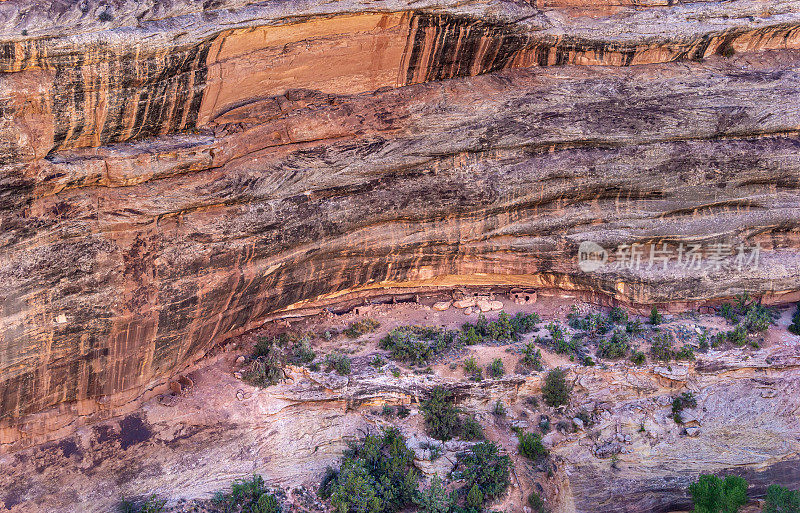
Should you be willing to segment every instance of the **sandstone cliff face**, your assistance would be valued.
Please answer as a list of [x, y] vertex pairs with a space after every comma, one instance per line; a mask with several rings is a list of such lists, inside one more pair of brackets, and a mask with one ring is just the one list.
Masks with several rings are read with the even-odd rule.
[[[649, 2], [633, 10], [625, 2], [441, 3], [360, 3], [249, 4], [243, 1], [58, 3], [2, 2], [0, 37], [0, 145], [0, 416], [8, 427], [19, 417], [52, 408], [42, 429], [58, 429], [74, 412], [108, 412], [153, 388], [219, 342], [272, 318], [387, 289], [482, 284], [507, 284], [597, 292], [634, 305], [675, 301], [691, 303], [751, 290], [766, 292], [766, 299], [788, 298], [798, 290], [798, 91], [800, 83], [800, 9], [796, 2]], [[758, 267], [677, 270], [610, 268], [587, 274], [577, 267], [577, 245], [586, 239], [612, 249], [620, 244], [692, 242], [761, 245]], [[16, 429], [7, 429], [3, 441], [25, 436]]]

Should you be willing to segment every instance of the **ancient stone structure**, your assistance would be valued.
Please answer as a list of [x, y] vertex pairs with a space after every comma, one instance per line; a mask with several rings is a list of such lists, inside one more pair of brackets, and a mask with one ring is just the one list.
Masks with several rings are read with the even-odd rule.
[[[800, 139], [800, 3], [785, 0], [716, 2], [568, 0], [509, 2], [331, 2], [251, 3], [246, 0], [70, 2], [15, 0], [0, 3], [0, 414], [4, 441], [26, 436], [16, 422], [27, 415], [45, 411], [45, 429], [61, 428], [68, 414], [111, 409], [151, 390], [216, 344], [272, 318], [350, 297], [403, 289], [489, 284], [590, 291], [633, 305], [703, 301], [747, 291], [764, 291], [766, 300], [789, 299], [798, 289]], [[614, 248], [635, 243], [675, 249], [682, 243], [703, 243], [705, 258], [720, 244], [732, 264], [701, 269], [612, 266]], [[578, 268], [578, 247], [588, 239], [611, 251], [610, 264], [590, 273]], [[736, 259], [737, 247], [760, 248], [758, 265]]]

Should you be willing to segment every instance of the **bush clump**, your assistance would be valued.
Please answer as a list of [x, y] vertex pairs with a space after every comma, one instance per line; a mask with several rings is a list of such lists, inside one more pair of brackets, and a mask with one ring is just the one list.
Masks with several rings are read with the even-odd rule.
[[464, 343], [468, 345], [484, 342], [501, 342], [520, 341], [520, 335], [533, 331], [538, 323], [542, 321], [537, 313], [527, 314], [520, 312], [513, 316], [501, 311], [497, 320], [489, 322], [482, 313], [475, 324], [465, 323], [462, 327], [461, 337]]
[[649, 316], [650, 324], [653, 325], [659, 325], [663, 322], [663, 318], [661, 314], [659, 312], [656, 306], [654, 305], [651, 310], [650, 317]]
[[770, 485], [767, 490], [762, 513], [800, 513], [800, 491], [794, 490], [790, 490], [784, 487], [777, 485]]
[[792, 333], [796, 335], [800, 335], [800, 303], [797, 303], [796, 310], [792, 317], [792, 322], [787, 329]]
[[681, 412], [686, 408], [695, 408], [697, 404], [696, 400], [691, 392], [685, 392], [673, 399], [672, 406], [672, 412], [674, 421], [678, 424], [683, 423]]
[[534, 491], [529, 495], [528, 500], [528, 504], [531, 509], [533, 513], [547, 513], [547, 509], [544, 501], [537, 492]]
[[653, 359], [668, 362], [674, 358], [674, 352], [672, 348], [674, 337], [671, 332], [661, 332], [656, 335], [651, 342], [650, 354]]
[[485, 437], [482, 427], [478, 421], [473, 416], [469, 415], [464, 417], [461, 422], [460, 429], [460, 437], [466, 440], [483, 440]]
[[426, 513], [449, 513], [452, 507], [454, 500], [454, 496], [447, 491], [438, 475], [434, 475], [429, 486], [420, 492], [419, 497], [415, 502], [419, 507], [421, 512]]
[[465, 360], [463, 366], [465, 374], [470, 377], [473, 381], [481, 381], [483, 377], [481, 368], [478, 365], [474, 357], [470, 357]]
[[550, 371], [546, 376], [542, 390], [543, 400], [548, 406], [555, 407], [568, 404], [571, 392], [571, 388], [566, 381], [566, 370], [558, 368]]
[[641, 321], [637, 319], [627, 322], [625, 328], [627, 333], [634, 335], [640, 334], [645, 330], [642, 326]]
[[452, 393], [442, 386], [436, 386], [431, 391], [428, 398], [422, 402], [420, 408], [423, 414], [427, 433], [431, 436], [436, 439], [445, 441], [451, 439], [459, 433], [460, 425], [459, 415], [460, 411], [454, 404], [454, 399]]
[[699, 475], [699, 480], [689, 486], [689, 492], [692, 498], [695, 513], [737, 513], [740, 507], [747, 503], [747, 492], [748, 484], [743, 478], [736, 476], [728, 476], [722, 479], [716, 475]]
[[160, 513], [163, 511], [166, 504], [166, 499], [159, 498], [157, 495], [153, 494], [142, 501], [122, 500], [119, 509], [121, 513]]
[[470, 415], [464, 415], [462, 411], [455, 406], [453, 394], [444, 387], [439, 385], [433, 388], [426, 399], [421, 403], [420, 407], [428, 434], [435, 439], [445, 441], [456, 437], [460, 437], [467, 440], [478, 440], [484, 438], [482, 427], [475, 418]]
[[254, 386], [264, 387], [276, 384], [285, 377], [283, 370], [287, 358], [280, 339], [271, 339], [266, 337], [262, 337], [256, 342], [252, 359], [243, 373], [243, 379]]
[[518, 450], [520, 454], [531, 460], [539, 460], [548, 456], [548, 450], [543, 446], [541, 436], [537, 433], [518, 433]]
[[352, 323], [342, 332], [349, 338], [355, 339], [363, 335], [374, 331], [380, 327], [380, 323], [374, 319], [369, 318]]
[[522, 364], [529, 368], [537, 371], [541, 371], [544, 369], [542, 361], [542, 355], [540, 349], [537, 348], [534, 343], [530, 342], [522, 349], [523, 356], [521, 360]]
[[329, 498], [337, 513], [375, 513], [398, 510], [413, 504], [420, 476], [413, 466], [413, 452], [407, 448], [404, 438], [396, 428], [388, 428], [378, 435], [367, 435], [360, 444], [352, 444], [345, 454], [339, 470], [330, 470], [324, 479], [320, 489], [320, 497]]
[[459, 495], [464, 497], [466, 505], [479, 511], [483, 504], [498, 497], [504, 493], [510, 484], [510, 473], [511, 461], [508, 455], [500, 454], [498, 446], [492, 442], [486, 441], [474, 445], [469, 451], [459, 454], [456, 468], [453, 472], [453, 478], [463, 480], [464, 484], [459, 490]]
[[451, 348], [458, 340], [457, 333], [433, 327], [409, 326], [403, 326], [391, 330], [380, 342], [380, 347], [389, 351], [392, 358], [398, 361], [402, 361], [417, 365], [425, 365], [435, 357]]
[[631, 362], [638, 366], [643, 365], [646, 361], [646, 354], [640, 351], [636, 351], [632, 354], [631, 358]]
[[349, 375], [351, 371], [351, 359], [346, 355], [339, 353], [331, 353], [326, 356], [325, 361], [328, 370], [334, 370], [341, 375]]
[[229, 491], [217, 492], [214, 497], [213, 502], [225, 513], [249, 512], [254, 513], [280, 513], [282, 509], [277, 499], [265, 486], [263, 478], [256, 474], [250, 479], [240, 479], [233, 482]]
[[735, 346], [740, 347], [744, 346], [748, 341], [748, 333], [745, 327], [739, 324], [736, 328], [725, 333], [725, 339], [729, 342]]
[[584, 331], [592, 338], [605, 334], [614, 328], [614, 323], [609, 316], [609, 319], [598, 313], [589, 313], [582, 317], [574, 307], [567, 317], [569, 326], [574, 329]]
[[628, 316], [626, 312], [622, 308], [618, 307], [612, 307], [609, 313], [608, 318], [611, 323], [621, 325], [625, 325], [628, 321]]
[[492, 361], [492, 363], [488, 366], [487, 371], [488, 375], [493, 378], [500, 378], [505, 374], [505, 370], [503, 362], [501, 358], [497, 358]]
[[581, 347], [578, 339], [574, 337], [568, 340], [567, 339], [564, 329], [558, 324], [553, 322], [547, 325], [547, 328], [550, 334], [550, 341], [548, 345], [558, 354], [571, 354], [569, 353], [579, 354], [581, 350]]
[[598, 348], [597, 355], [603, 358], [614, 359], [625, 357], [628, 353], [630, 349], [630, 339], [628, 335], [625, 331], [618, 329], [617, 328], [609, 339], [601, 339]]
[[288, 363], [300, 365], [305, 363], [312, 367], [317, 354], [311, 347], [309, 337], [299, 335], [295, 333], [283, 333], [276, 337], [259, 337], [256, 343], [248, 365], [243, 372], [243, 379], [256, 386], [264, 387], [276, 384], [285, 377], [283, 367]]

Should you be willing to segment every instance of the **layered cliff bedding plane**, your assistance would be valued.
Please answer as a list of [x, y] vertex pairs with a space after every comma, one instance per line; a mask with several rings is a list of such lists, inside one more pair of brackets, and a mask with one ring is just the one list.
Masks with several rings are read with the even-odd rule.
[[0, 11], [0, 512], [316, 512], [537, 513], [800, 512], [800, 86], [800, 0], [335, 0], [3, 0]]

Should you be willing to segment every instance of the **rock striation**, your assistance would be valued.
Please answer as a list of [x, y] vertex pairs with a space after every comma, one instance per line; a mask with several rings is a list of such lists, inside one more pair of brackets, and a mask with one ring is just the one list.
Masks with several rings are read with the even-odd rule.
[[[471, 284], [558, 288], [596, 293], [633, 306], [672, 302], [688, 305], [751, 290], [774, 302], [797, 297], [799, 232], [800, 8], [795, 1], [663, 2], [548, 1], [544, 2], [384, 2], [379, 9], [367, 2], [252, 3], [240, 0], [60, 3], [22, 0], [0, 3], [0, 415], [0, 442], [29, 436], [18, 419], [37, 413], [37, 430], [61, 429], [75, 413], [104, 415], [154, 389], [216, 345], [269, 319], [316, 310], [337, 301], [403, 290]], [[609, 265], [588, 273], [578, 266], [578, 249], [585, 240], [609, 249], [635, 244], [675, 247], [685, 244], [719, 245], [732, 260], [738, 246], [760, 247], [757, 264], [692, 267]]]

